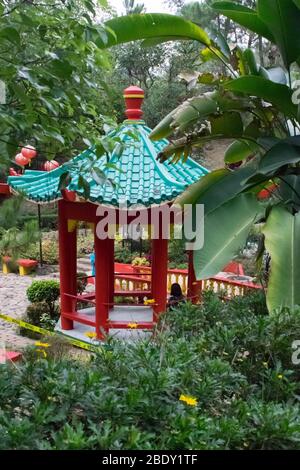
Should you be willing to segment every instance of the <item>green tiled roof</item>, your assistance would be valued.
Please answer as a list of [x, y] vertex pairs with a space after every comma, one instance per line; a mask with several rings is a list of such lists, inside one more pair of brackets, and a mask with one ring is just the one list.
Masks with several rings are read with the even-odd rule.
[[[137, 204], [148, 206], [172, 200], [181, 193], [190, 185], [209, 172], [189, 157], [185, 162], [180, 161], [175, 164], [165, 162], [161, 163], [157, 161], [157, 155], [168, 143], [167, 139], [154, 142], [150, 140], [149, 135], [151, 131], [142, 121], [125, 121], [118, 132], [118, 136], [124, 144], [124, 149], [121, 156], [116, 151], [111, 154], [109, 163], [114, 165], [106, 166], [107, 162], [104, 158], [98, 159], [94, 165], [104, 172], [107, 179], [99, 185], [91, 175], [84, 173], [84, 177], [89, 182], [90, 190], [89, 201], [94, 203], [118, 206], [121, 203], [125, 203], [129, 206]], [[62, 197], [58, 188], [60, 177], [65, 172], [70, 171], [71, 181], [67, 189], [76, 192], [78, 196], [84, 197], [84, 190], [78, 187], [78, 179], [80, 175], [80, 169], [90, 165], [90, 160], [86, 157], [94, 156], [93, 149], [88, 149], [69, 162], [49, 172], [28, 170], [21, 176], [12, 176], [8, 178], [8, 183], [14, 191], [24, 193], [27, 199], [39, 203], [51, 202]]]

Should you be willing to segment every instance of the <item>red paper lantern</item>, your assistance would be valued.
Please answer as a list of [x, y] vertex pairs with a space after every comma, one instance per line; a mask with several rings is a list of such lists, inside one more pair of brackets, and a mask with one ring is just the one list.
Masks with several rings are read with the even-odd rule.
[[27, 146], [23, 147], [21, 151], [22, 155], [30, 160], [36, 157], [37, 153], [36, 149], [33, 146], [29, 145], [25, 145]]
[[16, 155], [15, 160], [16, 163], [21, 166], [26, 166], [30, 161], [30, 159], [26, 157], [21, 153], [20, 153]]
[[14, 169], [15, 168], [9, 168], [9, 175], [12, 176], [18, 176], [21, 174]]
[[59, 167], [60, 166], [58, 162], [54, 160], [50, 160], [52, 161], [48, 161], [43, 165], [43, 169], [48, 172], [53, 170]]

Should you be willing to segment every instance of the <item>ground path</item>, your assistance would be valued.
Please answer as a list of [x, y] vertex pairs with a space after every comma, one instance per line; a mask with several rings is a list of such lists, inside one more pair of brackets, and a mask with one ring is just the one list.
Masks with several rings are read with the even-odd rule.
[[[54, 279], [59, 280], [58, 266], [47, 266], [38, 268], [37, 272], [29, 276], [20, 276], [17, 274], [4, 274], [0, 271], [0, 312], [9, 316], [20, 319], [24, 314], [29, 303], [26, 296], [26, 290], [34, 280]], [[29, 345], [34, 344], [34, 340], [18, 335], [18, 327], [14, 324], [0, 319], [0, 349], [4, 347], [11, 349], [19, 350]], [[91, 268], [88, 255], [87, 257], [78, 259], [78, 272], [89, 272]]]
[[[26, 296], [26, 290], [31, 284], [33, 280], [54, 279], [58, 279], [58, 275], [57, 272], [49, 272], [49, 268], [41, 268], [35, 275], [29, 276], [20, 276], [16, 274], [8, 274], [6, 275], [0, 272], [0, 312], [15, 318], [21, 318], [24, 314], [29, 303]], [[8, 349], [12, 348], [18, 350], [35, 342], [28, 338], [19, 335], [17, 326], [0, 319], [0, 348], [4, 346]]]

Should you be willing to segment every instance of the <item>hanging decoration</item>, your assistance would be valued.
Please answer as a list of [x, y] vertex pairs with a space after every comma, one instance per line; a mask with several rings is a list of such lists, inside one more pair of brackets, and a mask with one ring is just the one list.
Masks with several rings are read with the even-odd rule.
[[58, 162], [54, 160], [50, 160], [52, 161], [48, 161], [44, 163], [43, 167], [44, 171], [48, 171], [48, 172], [53, 170], [59, 167], [60, 166]]

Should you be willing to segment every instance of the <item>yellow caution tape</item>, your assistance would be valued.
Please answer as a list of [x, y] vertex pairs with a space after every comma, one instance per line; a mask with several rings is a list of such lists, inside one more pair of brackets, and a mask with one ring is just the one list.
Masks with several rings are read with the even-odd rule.
[[16, 324], [21, 327], [41, 334], [46, 336], [50, 336], [54, 337], [54, 336], [66, 339], [70, 343], [75, 346], [92, 352], [100, 352], [103, 345], [99, 346], [94, 345], [75, 339], [67, 337], [61, 333], [50, 331], [45, 329], [28, 323], [22, 320], [19, 320], [4, 314], [0, 313], [0, 318], [8, 322]]

